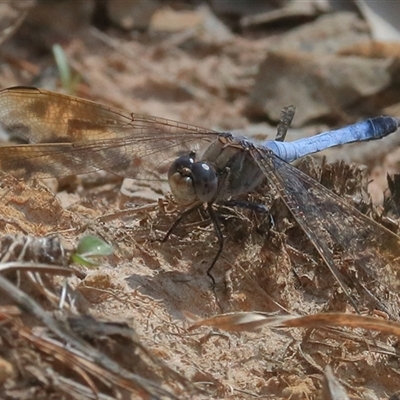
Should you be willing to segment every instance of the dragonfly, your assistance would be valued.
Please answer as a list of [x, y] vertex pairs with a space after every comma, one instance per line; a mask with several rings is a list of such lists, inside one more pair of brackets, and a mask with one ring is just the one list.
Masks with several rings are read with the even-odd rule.
[[400, 124], [398, 118], [382, 116], [370, 119], [336, 130], [291, 142], [279, 140], [256, 143], [246, 138], [162, 118], [133, 113], [87, 100], [31, 87], [11, 87], [0, 91], [0, 124], [9, 133], [20, 137], [28, 144], [8, 144], [0, 147], [0, 170], [21, 179], [57, 177], [105, 170], [121, 176], [137, 179], [155, 180], [167, 173], [173, 197], [186, 209], [182, 217], [201, 204], [205, 204], [215, 227], [219, 244], [218, 252], [207, 272], [212, 279], [211, 270], [223, 250], [223, 239], [213, 207], [218, 202], [252, 191], [266, 178], [282, 199], [323, 260], [357, 312], [357, 305], [351, 293], [353, 289], [345, 282], [330, 245], [337, 244], [352, 266], [348, 268], [353, 278], [356, 291], [367, 293], [374, 305], [382, 309], [392, 317], [398, 319], [400, 284], [400, 237], [361, 213], [341, 198], [289, 163], [305, 155], [345, 143], [380, 139], [396, 131]]

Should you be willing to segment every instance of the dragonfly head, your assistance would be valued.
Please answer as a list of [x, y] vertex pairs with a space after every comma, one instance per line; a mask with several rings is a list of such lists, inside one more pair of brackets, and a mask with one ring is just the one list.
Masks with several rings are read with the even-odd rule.
[[193, 203], [194, 201], [209, 202], [213, 200], [217, 194], [218, 184], [218, 179], [214, 168], [205, 162], [195, 162], [195, 155], [193, 151], [187, 156], [182, 156], [175, 160], [169, 169], [168, 178], [171, 190], [177, 202], [181, 204], [186, 205]]

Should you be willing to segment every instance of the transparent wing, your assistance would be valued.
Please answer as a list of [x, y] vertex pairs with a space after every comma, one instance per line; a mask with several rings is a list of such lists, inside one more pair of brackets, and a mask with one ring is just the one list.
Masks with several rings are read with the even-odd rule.
[[116, 174], [139, 179], [151, 179], [156, 171], [162, 173], [168, 170], [169, 165], [176, 156], [191, 151], [199, 152], [211, 141], [217, 138], [218, 133], [195, 126], [161, 118], [136, 114], [110, 107], [86, 100], [39, 89], [24, 87], [15, 87], [0, 91], [0, 124], [9, 132], [23, 138], [28, 142], [36, 145], [13, 145], [0, 147], [0, 169], [19, 178], [39, 178], [77, 174], [100, 170], [107, 170]]
[[[399, 318], [394, 315], [398, 309], [400, 288], [400, 237], [383, 227], [364, 215], [316, 181], [296, 168], [282, 160], [267, 150], [254, 147], [249, 149], [260, 168], [278, 192], [301, 227], [315, 247], [333, 274], [349, 296], [351, 290], [346, 286], [334, 260], [330, 244], [339, 244], [347, 258], [343, 264], [345, 266], [349, 258], [351, 262], [346, 271], [346, 275], [352, 277], [352, 286], [363, 291], [376, 306], [381, 307], [394, 318]], [[353, 307], [356, 304], [352, 298]]]

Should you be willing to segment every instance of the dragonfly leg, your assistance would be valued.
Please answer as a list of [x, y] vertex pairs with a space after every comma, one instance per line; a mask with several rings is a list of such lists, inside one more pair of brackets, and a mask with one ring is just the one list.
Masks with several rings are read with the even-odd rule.
[[218, 242], [219, 247], [217, 252], [210, 266], [207, 271], [207, 274], [210, 278], [212, 282], [212, 287], [215, 288], [216, 284], [215, 280], [212, 274], [211, 275], [211, 271], [219, 258], [223, 250], [224, 240], [220, 226], [217, 216], [212, 207], [212, 203], [210, 202], [207, 206], [207, 210], [210, 216], [210, 218], [214, 226]]
[[234, 207], [246, 209], [253, 211], [258, 212], [265, 214], [269, 217], [270, 225], [272, 228], [276, 226], [274, 219], [269, 209], [264, 205], [258, 203], [245, 201], [240, 201], [236, 200], [232, 199], [234, 200], [220, 201], [219, 200], [218, 204], [221, 205], [229, 207]]
[[[212, 288], [215, 288], [216, 283], [211, 271], [221, 254], [223, 249], [223, 245], [224, 241], [220, 226], [216, 215], [212, 207], [212, 201], [207, 206], [207, 211], [214, 226], [219, 245], [218, 250], [210, 266], [207, 270], [207, 274], [210, 278], [212, 282]], [[173, 231], [178, 225], [182, 220], [185, 217], [199, 208], [203, 203], [198, 203], [193, 206], [182, 212], [174, 222], [168, 230], [163, 239], [159, 240], [160, 242], [164, 243], [169, 237]]]
[[159, 241], [163, 243], [166, 242], [169, 237], [182, 220], [185, 217], [191, 213], [197, 210], [203, 204], [201, 203], [196, 203], [196, 204], [189, 208], [183, 211], [176, 219], [168, 230], [163, 239], [159, 240]]
[[235, 207], [247, 209], [253, 211], [265, 213], [269, 213], [269, 209], [265, 206], [261, 204], [253, 202], [234, 200], [229, 200], [220, 202], [217, 203], [228, 207]]

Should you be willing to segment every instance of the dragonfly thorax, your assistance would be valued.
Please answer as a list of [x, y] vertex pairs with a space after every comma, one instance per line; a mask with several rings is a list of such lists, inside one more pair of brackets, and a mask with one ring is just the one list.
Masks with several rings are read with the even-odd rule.
[[211, 202], [216, 197], [218, 186], [218, 179], [214, 168], [204, 161], [196, 162], [194, 153], [192, 153], [188, 156], [182, 156], [175, 160], [169, 169], [168, 178], [171, 190], [177, 202], [184, 205], [190, 204], [196, 201], [207, 202]]

